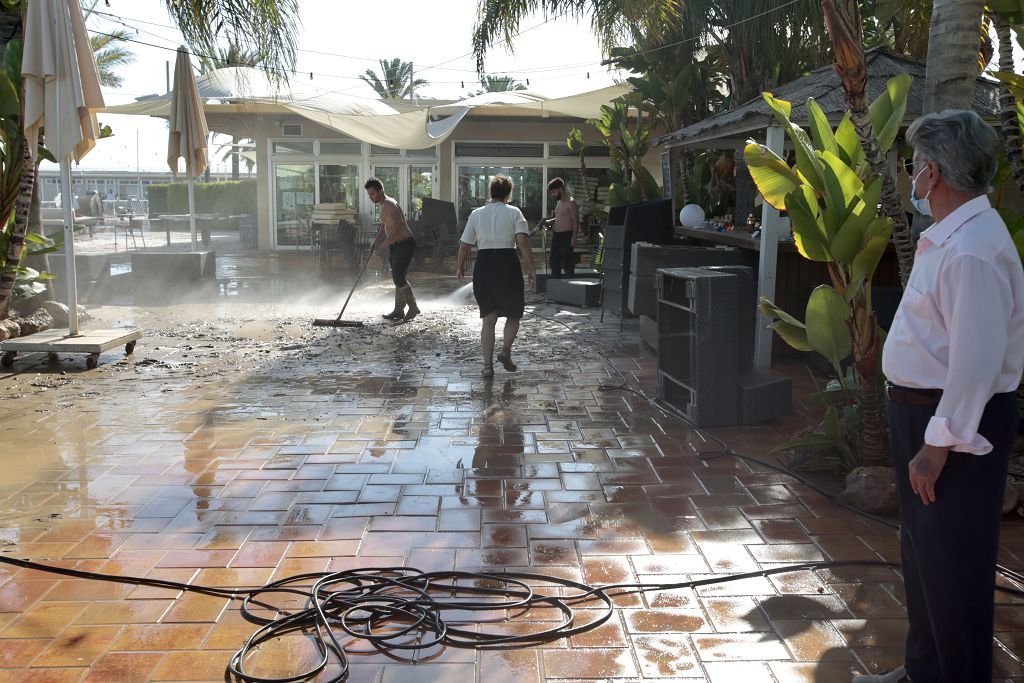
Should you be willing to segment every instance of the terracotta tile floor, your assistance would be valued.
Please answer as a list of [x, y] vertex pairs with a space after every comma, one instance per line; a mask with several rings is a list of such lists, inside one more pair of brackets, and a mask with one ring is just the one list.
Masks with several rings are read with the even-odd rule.
[[[701, 462], [688, 445], [696, 436], [634, 394], [597, 388], [613, 379], [596, 354], [556, 324], [535, 318], [524, 321], [517, 373], [480, 380], [476, 316], [464, 297], [424, 296], [455, 289], [454, 280], [435, 278], [421, 289], [425, 314], [413, 324], [332, 331], [309, 327], [308, 321], [339, 303], [344, 287], [310, 293], [318, 308], [278, 303], [273, 296], [234, 299], [209, 293], [192, 303], [152, 308], [109, 306], [97, 309], [101, 324], [139, 324], [147, 330], [132, 359], [106, 354], [97, 370], [86, 372], [81, 356], [49, 365], [42, 356], [19, 357], [13, 372], [0, 375], [1, 547], [5, 554], [86, 569], [224, 586], [251, 585], [302, 572], [407, 564], [424, 570], [520, 568], [588, 582], [669, 582], [828, 558], [894, 558], [895, 533], [847, 513], [787, 477], [730, 459]], [[592, 631], [532, 649], [414, 651], [407, 660], [354, 651], [350, 680], [390, 683], [622, 680], [693, 681], [846, 681], [852, 673], [897, 665], [904, 630], [899, 577], [888, 569], [838, 569], [618, 597], [613, 619]], [[0, 681], [222, 681], [228, 657], [254, 629], [231, 600], [162, 589], [78, 580], [0, 565]], [[638, 343], [633, 322], [620, 334], [618, 318], [540, 304], [536, 311], [556, 316], [598, 343], [633, 384], [654, 392], [655, 358]], [[997, 613], [997, 680], [1024, 680], [1021, 606], [1001, 595]], [[768, 425], [715, 432], [749, 454], [762, 456], [808, 418], [795, 415]], [[280, 675], [316, 657], [310, 641], [297, 636], [268, 644], [254, 662], [258, 674]], [[1024, 526], [1007, 521], [1003, 561], [1024, 569]], [[360, 292], [352, 317], [371, 321], [389, 293], [379, 286]], [[798, 398], [811, 388], [805, 369], [792, 365]], [[528, 627], [514, 620], [503, 626], [511, 632]]]

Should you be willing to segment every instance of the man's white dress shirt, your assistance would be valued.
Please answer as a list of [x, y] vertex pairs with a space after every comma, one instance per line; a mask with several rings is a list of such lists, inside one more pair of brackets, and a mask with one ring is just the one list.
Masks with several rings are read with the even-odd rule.
[[925, 443], [935, 446], [947, 446], [957, 451], [981, 455], [990, 452], [992, 445], [976, 432], [985, 406], [993, 394], [1016, 391], [1024, 371], [1024, 270], [1004, 222], [984, 194], [969, 201], [922, 233], [917, 248], [913, 269], [883, 349], [883, 372], [890, 383], [906, 387], [943, 389], [942, 398], [925, 431]]

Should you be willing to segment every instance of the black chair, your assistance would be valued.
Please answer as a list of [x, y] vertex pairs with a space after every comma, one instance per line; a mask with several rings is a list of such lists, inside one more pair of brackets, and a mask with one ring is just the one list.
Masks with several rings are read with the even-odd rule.
[[436, 272], [442, 269], [446, 256], [456, 254], [461, 235], [459, 229], [456, 211], [454, 203], [431, 198], [423, 198], [422, 210], [419, 222], [421, 229], [428, 234], [433, 241], [432, 267]]

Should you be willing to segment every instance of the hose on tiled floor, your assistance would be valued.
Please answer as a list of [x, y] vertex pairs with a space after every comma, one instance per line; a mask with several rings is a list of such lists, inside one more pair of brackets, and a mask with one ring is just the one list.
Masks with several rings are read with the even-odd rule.
[[[785, 573], [849, 567], [898, 567], [898, 563], [868, 560], [848, 560], [802, 563], [691, 581], [657, 584], [627, 583], [593, 586], [559, 577], [527, 572], [427, 572], [405, 567], [375, 568], [302, 574], [285, 578], [256, 588], [223, 588], [140, 577], [112, 575], [43, 564], [0, 555], [0, 562], [25, 569], [87, 579], [172, 589], [243, 600], [242, 615], [259, 626], [228, 662], [227, 671], [239, 680], [254, 683], [289, 683], [307, 680], [323, 672], [334, 656], [340, 672], [332, 681], [345, 681], [349, 663], [347, 652], [367, 645], [394, 658], [416, 661], [417, 655], [438, 646], [487, 649], [537, 646], [590, 631], [607, 621], [614, 613], [613, 598], [623, 594], [687, 589]], [[287, 677], [271, 678], [257, 676], [245, 669], [261, 643], [297, 632], [312, 634], [319, 652], [319, 660], [307, 669]], [[531, 609], [543, 610], [543, 616], [518, 622], [536, 629], [498, 627], [494, 632], [485, 630], [488, 624], [506, 624], [528, 616]], [[290, 612], [273, 601], [281, 596], [302, 598], [306, 607]], [[575, 609], [585, 609], [591, 615], [597, 602], [600, 616], [582, 623]], [[549, 611], [559, 611], [562, 620], [554, 624]], [[271, 618], [263, 615], [268, 611], [281, 615]], [[550, 592], [538, 593], [540, 585]]]

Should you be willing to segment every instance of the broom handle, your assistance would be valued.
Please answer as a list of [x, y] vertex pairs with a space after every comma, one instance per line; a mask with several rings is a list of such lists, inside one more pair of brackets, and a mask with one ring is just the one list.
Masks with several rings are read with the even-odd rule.
[[335, 322], [340, 321], [355, 290], [374, 252], [374, 248], [372, 244], [367, 257], [364, 261], [363, 264], [351, 289]]

